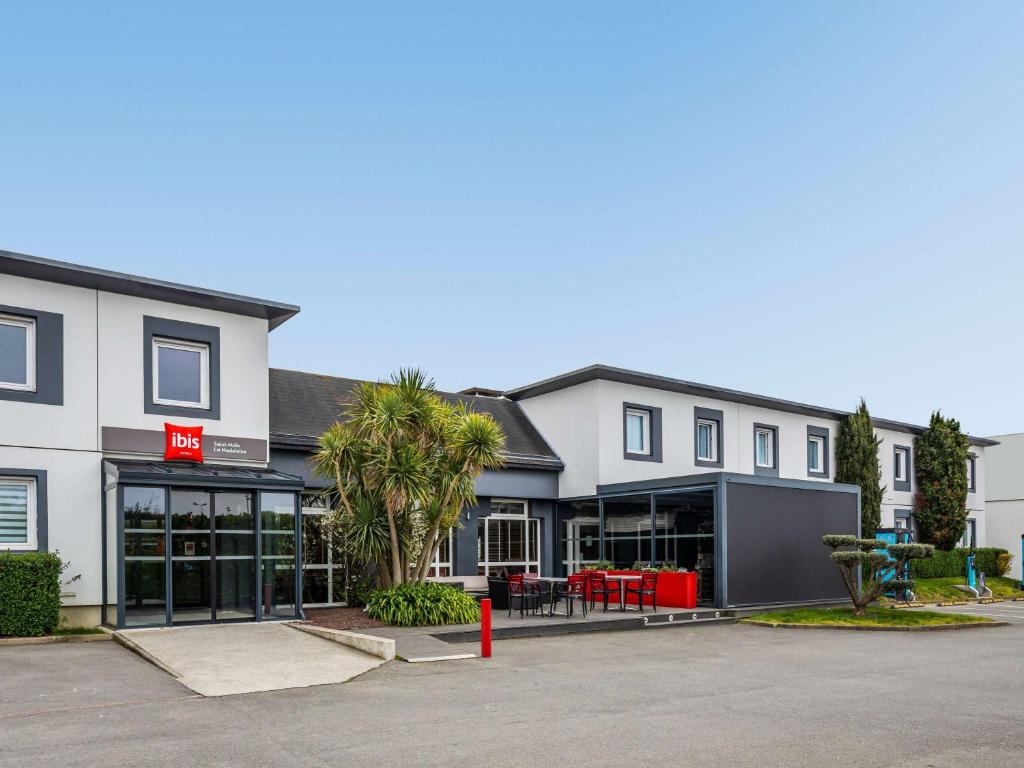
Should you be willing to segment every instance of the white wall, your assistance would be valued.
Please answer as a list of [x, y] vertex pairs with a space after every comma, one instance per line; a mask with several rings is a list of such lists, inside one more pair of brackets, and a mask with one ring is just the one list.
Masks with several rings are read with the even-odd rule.
[[[163, 431], [165, 421], [186, 425], [203, 425], [206, 433], [226, 436], [268, 439], [269, 426], [268, 324], [267, 320], [101, 292], [99, 298], [97, 323], [101, 364], [99, 371], [99, 426], [135, 428]], [[144, 413], [144, 364], [143, 319], [145, 315], [218, 327], [220, 331], [220, 420], [173, 417]]]
[[593, 494], [598, 481], [599, 420], [594, 417], [598, 410], [599, 386], [604, 382], [593, 381], [519, 402], [524, 411], [551, 447], [558, 453], [565, 465], [565, 470], [559, 473], [559, 495], [563, 497]]
[[14, 448], [2, 446], [0, 450], [0, 467], [47, 471], [47, 485], [48, 550], [52, 552], [58, 551], [64, 560], [70, 563], [65, 579], [80, 573], [82, 578], [63, 590], [75, 593], [74, 597], [63, 599], [66, 605], [98, 605], [101, 600], [101, 563], [102, 559], [100, 481], [101, 453], [86, 451]]
[[[784, 478], [828, 482], [835, 476], [835, 442], [840, 425], [837, 421], [605, 380], [596, 380], [519, 401], [522, 408], [567, 466], [560, 479], [560, 494], [564, 497], [594, 494], [597, 485], [649, 480], [717, 471], [696, 465], [694, 446], [694, 407], [698, 406], [723, 411], [723, 471], [754, 474], [754, 423], [777, 426], [779, 476]], [[885, 429], [875, 429], [880, 440], [879, 457], [885, 491], [882, 503], [882, 526], [892, 527], [896, 509], [913, 509], [915, 483], [913, 478], [914, 434]], [[662, 461], [635, 461], [623, 457], [623, 406], [625, 402], [662, 409]], [[968, 495], [968, 517], [975, 519], [978, 545], [986, 545], [986, 448], [970, 446], [977, 459], [977, 491]], [[807, 474], [807, 426], [829, 429], [829, 478], [812, 477]], [[895, 491], [893, 449], [896, 444], [911, 447], [911, 491]], [[1024, 436], [1021, 436], [1021, 455], [1024, 460]], [[1024, 499], [1024, 486], [1019, 497]]]
[[1013, 557], [1011, 576], [1022, 579], [1022, 567], [1021, 536], [1024, 532], [1024, 434], [1007, 434], [992, 437], [1001, 444], [985, 449], [986, 481], [984, 496], [987, 508], [987, 528], [989, 545], [1007, 549]]
[[0, 445], [85, 450], [99, 449], [96, 425], [96, 291], [0, 274], [0, 304], [44, 311], [63, 315], [63, 406], [0, 400]]

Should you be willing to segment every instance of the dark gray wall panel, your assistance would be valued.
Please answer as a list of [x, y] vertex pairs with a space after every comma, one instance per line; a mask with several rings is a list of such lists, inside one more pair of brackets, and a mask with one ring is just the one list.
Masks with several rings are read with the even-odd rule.
[[325, 488], [332, 484], [328, 481], [315, 474], [309, 461], [311, 454], [305, 451], [296, 451], [273, 448], [270, 451], [270, 460], [269, 465], [272, 469], [302, 477], [307, 488]]
[[838, 570], [829, 557], [829, 551], [820, 541], [827, 532], [857, 534], [859, 526], [858, 497], [856, 493], [798, 488], [730, 481], [726, 483], [726, 598], [729, 606], [848, 598]]
[[502, 498], [525, 499], [558, 499], [558, 473], [548, 470], [527, 470], [506, 469], [497, 471], [484, 471], [476, 480], [476, 492], [479, 497], [485, 496]]

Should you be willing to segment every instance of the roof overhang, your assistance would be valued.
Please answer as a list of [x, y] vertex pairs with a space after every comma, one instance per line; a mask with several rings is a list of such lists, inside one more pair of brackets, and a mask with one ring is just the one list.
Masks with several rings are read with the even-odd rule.
[[267, 319], [270, 331], [277, 327], [300, 311], [298, 306], [148, 278], [53, 260], [29, 255], [0, 250], [0, 273], [136, 297], [220, 311], [239, 315]]

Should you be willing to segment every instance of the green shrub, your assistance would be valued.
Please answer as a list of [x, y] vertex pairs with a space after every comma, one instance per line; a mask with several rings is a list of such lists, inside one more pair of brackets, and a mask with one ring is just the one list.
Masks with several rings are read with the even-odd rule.
[[[966, 577], [966, 559], [969, 553], [968, 548], [959, 548], [949, 551], [936, 551], [933, 558], [925, 560], [915, 560], [911, 562], [912, 577], [920, 578]], [[984, 572], [989, 576], [1003, 576], [1008, 572], [1012, 558], [1005, 549], [989, 547], [975, 549], [975, 569]]]
[[432, 626], [450, 624], [474, 623], [480, 621], [480, 607], [474, 598], [455, 586], [431, 582], [424, 582], [394, 586], [374, 591], [367, 602], [367, 611], [369, 616], [384, 623], [395, 626]]
[[62, 561], [58, 555], [51, 553], [33, 553], [20, 554], [0, 553], [0, 636], [40, 636], [52, 634], [59, 625]]

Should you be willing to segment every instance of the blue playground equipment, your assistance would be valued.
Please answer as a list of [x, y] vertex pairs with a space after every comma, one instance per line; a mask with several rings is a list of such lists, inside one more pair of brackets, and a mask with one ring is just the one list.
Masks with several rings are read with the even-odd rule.
[[[904, 528], [881, 528], [876, 531], [875, 538], [884, 541], [887, 545], [896, 544], [913, 543], [914, 539], [912, 531]], [[910, 574], [909, 563], [904, 566], [903, 572], [898, 574], [894, 566], [880, 572], [880, 576], [883, 582], [889, 581], [893, 579], [910, 580]], [[897, 590], [893, 589], [885, 593], [886, 597], [905, 602], [913, 602], [917, 596], [911, 589], [901, 589], [897, 595]], [[895, 558], [889, 557], [889, 562], [895, 562]], [[883, 553], [885, 550], [876, 550]]]

